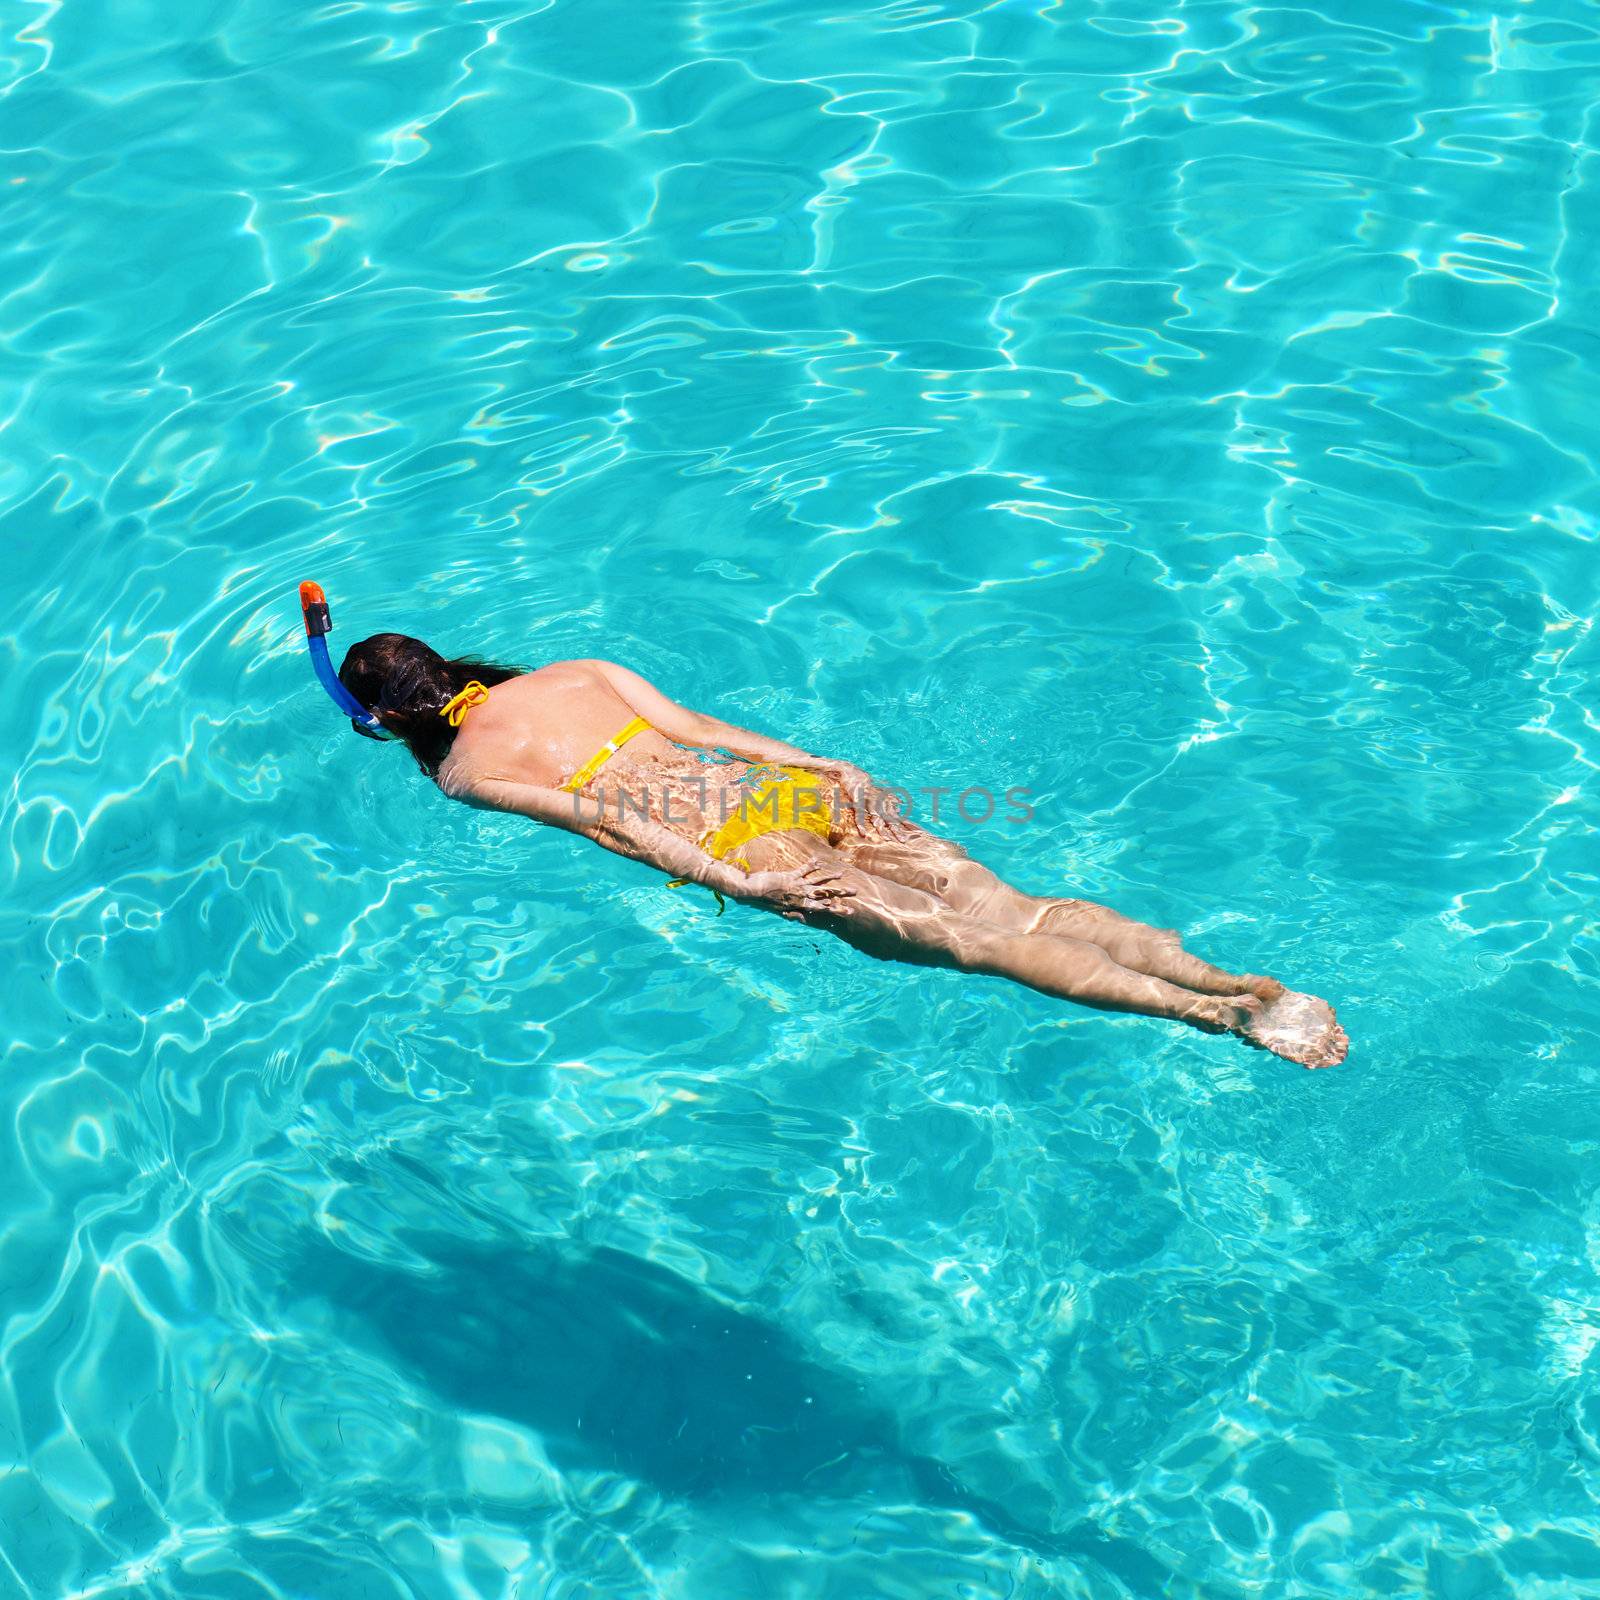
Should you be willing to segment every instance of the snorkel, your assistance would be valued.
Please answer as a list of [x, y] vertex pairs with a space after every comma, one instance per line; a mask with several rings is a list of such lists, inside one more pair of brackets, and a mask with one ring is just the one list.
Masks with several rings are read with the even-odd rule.
[[370, 737], [384, 739], [390, 737], [379, 720], [348, 691], [339, 679], [330, 661], [326, 637], [332, 626], [329, 606], [322, 587], [314, 581], [305, 581], [298, 586], [308, 649], [315, 674], [329, 696], [345, 715], [350, 716], [358, 731]]

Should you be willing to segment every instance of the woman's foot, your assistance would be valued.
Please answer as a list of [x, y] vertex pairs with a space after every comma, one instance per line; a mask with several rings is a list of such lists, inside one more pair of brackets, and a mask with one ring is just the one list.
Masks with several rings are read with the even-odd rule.
[[1316, 997], [1286, 990], [1272, 979], [1259, 979], [1260, 984], [1273, 987], [1275, 994], [1264, 1000], [1259, 992], [1226, 996], [1197, 996], [1185, 1020], [1209, 1033], [1233, 1032], [1247, 1043], [1311, 1069], [1340, 1064], [1348, 1052], [1348, 1037], [1339, 1025], [1329, 1004]]
[[1216, 1034], [1231, 1032], [1244, 1036], [1264, 1009], [1264, 1002], [1252, 993], [1225, 996], [1197, 995], [1184, 1019], [1205, 1032]]
[[1281, 989], [1279, 995], [1263, 1007], [1241, 1033], [1246, 1040], [1279, 1056], [1311, 1069], [1333, 1066], [1343, 1061], [1348, 1053], [1349, 1041], [1329, 1004], [1318, 997]]

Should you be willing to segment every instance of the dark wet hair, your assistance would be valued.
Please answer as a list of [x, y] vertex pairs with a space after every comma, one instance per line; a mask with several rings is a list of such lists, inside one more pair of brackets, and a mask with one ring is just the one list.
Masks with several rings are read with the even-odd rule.
[[[387, 731], [404, 741], [424, 773], [435, 777], [458, 733], [440, 713], [443, 707], [474, 679], [489, 688], [522, 674], [523, 669], [469, 658], [446, 658], [415, 637], [385, 632], [356, 642], [346, 654], [337, 674], [347, 690], [378, 717]], [[357, 732], [368, 732], [352, 720]]]

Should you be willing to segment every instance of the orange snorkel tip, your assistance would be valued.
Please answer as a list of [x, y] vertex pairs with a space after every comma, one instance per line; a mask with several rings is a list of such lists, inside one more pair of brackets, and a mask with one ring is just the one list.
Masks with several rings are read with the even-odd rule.
[[322, 587], [314, 581], [307, 580], [299, 583], [299, 594], [305, 631], [308, 637], [324, 636], [332, 627], [330, 610]]

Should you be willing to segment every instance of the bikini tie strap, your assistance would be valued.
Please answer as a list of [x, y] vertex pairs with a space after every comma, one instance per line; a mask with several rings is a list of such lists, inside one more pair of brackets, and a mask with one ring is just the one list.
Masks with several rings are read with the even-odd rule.
[[654, 731], [647, 719], [635, 715], [616, 735], [589, 758], [561, 788], [565, 792], [578, 793], [627, 742], [643, 732]]
[[470, 710], [486, 702], [490, 693], [480, 681], [472, 680], [440, 709], [439, 716], [446, 718], [452, 728], [459, 728]]

